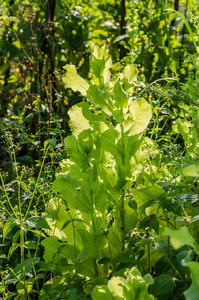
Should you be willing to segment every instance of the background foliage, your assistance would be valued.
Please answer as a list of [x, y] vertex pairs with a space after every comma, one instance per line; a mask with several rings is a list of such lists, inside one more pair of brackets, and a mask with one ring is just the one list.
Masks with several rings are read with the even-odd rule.
[[197, 1], [180, 0], [146, 1], [104, 0], [100, 1], [60, 0], [35, 1], [3, 0], [0, 5], [0, 119], [1, 240], [0, 256], [1, 268], [1, 299], [103, 299], [105, 294], [107, 299], [197, 299], [199, 291], [198, 280], [198, 222], [199, 218], [198, 199], [199, 150], [198, 77], [198, 35], [199, 31], [198, 14], [199, 6]]

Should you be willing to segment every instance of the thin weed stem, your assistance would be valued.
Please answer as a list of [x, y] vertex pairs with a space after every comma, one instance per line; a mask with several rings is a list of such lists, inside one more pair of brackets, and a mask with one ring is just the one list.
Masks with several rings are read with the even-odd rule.
[[[9, 205], [15, 217], [19, 220], [19, 219], [11, 203], [6, 190], [3, 178], [1, 172], [0, 173], [0, 177], [2, 184], [3, 189], [7, 199]], [[12, 215], [8, 212], [10, 216]]]
[[26, 219], [30, 209], [32, 202], [34, 198], [35, 193], [38, 186], [39, 181], [41, 176], [41, 172], [42, 172], [45, 160], [48, 152], [48, 147], [45, 151], [45, 153], [42, 163], [40, 170], [35, 186], [31, 199], [29, 203], [29, 205], [26, 212], [25, 216], [25, 220]]

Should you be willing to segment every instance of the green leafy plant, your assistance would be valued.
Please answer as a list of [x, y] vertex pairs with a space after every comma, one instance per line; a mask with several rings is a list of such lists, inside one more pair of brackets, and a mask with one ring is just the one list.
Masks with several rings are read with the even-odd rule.
[[[104, 299], [105, 296], [107, 300], [108, 299], [145, 299], [149, 300], [150, 299], [154, 299], [154, 297], [148, 293], [148, 288], [149, 284], [153, 284], [153, 280], [151, 276], [152, 275], [147, 274], [142, 279], [142, 275], [136, 267], [131, 268], [133, 269], [128, 270], [124, 273], [124, 277], [112, 277], [109, 281], [107, 285], [108, 286], [103, 286], [103, 285], [95, 287], [92, 293], [92, 299], [97, 300]], [[126, 277], [125, 279], [123, 278]]]
[[[126, 193], [131, 187], [133, 181], [136, 177], [136, 173], [141, 173], [145, 167], [141, 167], [149, 156], [155, 154], [155, 144], [143, 134], [151, 118], [151, 107], [144, 98], [133, 99], [133, 91], [138, 83], [135, 66], [127, 65], [117, 78], [110, 77], [111, 57], [105, 47], [100, 48], [90, 44], [92, 54], [90, 58], [91, 74], [90, 82], [83, 79], [76, 73], [75, 67], [69, 65], [65, 67], [67, 71], [64, 81], [67, 87], [71, 87], [75, 91], [80, 91], [88, 100], [72, 107], [69, 112], [72, 135], [65, 138], [65, 145], [69, 158], [62, 162], [62, 169], [53, 185], [53, 189], [62, 195], [64, 203], [59, 206], [55, 223], [49, 222], [53, 232], [51, 238], [45, 240], [43, 244], [47, 255], [50, 241], [56, 236], [67, 242], [64, 247], [63, 253], [67, 253], [76, 276], [83, 274], [95, 279], [102, 274], [108, 275], [109, 266], [114, 271], [119, 264], [119, 257], [125, 248], [126, 234], [136, 226], [139, 217], [135, 207], [143, 205], [146, 200], [131, 201]], [[54, 249], [54, 254], [60, 246], [56, 245]], [[152, 198], [157, 196], [161, 189], [157, 192]], [[48, 262], [52, 259], [53, 253], [50, 259], [45, 258]]]
[[[191, 275], [192, 282], [189, 288], [184, 292], [185, 298], [187, 300], [196, 300], [198, 296], [199, 288], [199, 263], [196, 261], [191, 261], [191, 258], [190, 253], [187, 253], [187, 257], [186, 255], [181, 261], [181, 264], [184, 266], [189, 267], [191, 272], [190, 277]], [[193, 248], [196, 254], [199, 255], [199, 245], [191, 235], [188, 230], [187, 227], [181, 227], [179, 231], [175, 231], [171, 230], [168, 228], [165, 229], [164, 234], [170, 236], [172, 245], [176, 248], [179, 248], [185, 245], [187, 245]]]

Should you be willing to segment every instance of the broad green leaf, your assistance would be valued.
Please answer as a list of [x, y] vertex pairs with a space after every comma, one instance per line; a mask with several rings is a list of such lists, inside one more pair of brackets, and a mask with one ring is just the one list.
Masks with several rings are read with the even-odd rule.
[[[109, 128], [106, 123], [107, 115], [102, 111], [100, 111], [100, 114], [97, 114], [97, 112], [92, 112], [90, 108], [92, 107], [87, 103], [85, 102], [80, 102], [82, 103], [77, 104], [77, 106], [82, 108], [82, 113], [86, 121], [87, 120], [89, 122], [90, 126], [86, 128], [92, 128], [97, 131], [101, 134], [102, 133]], [[74, 122], [77, 122], [76, 117]], [[73, 119], [73, 116], [72, 117]]]
[[5, 63], [7, 64], [3, 64], [0, 68], [0, 75], [2, 75], [9, 69], [10, 65], [9, 63]]
[[46, 220], [43, 217], [39, 216], [33, 216], [31, 217], [26, 220], [26, 224], [31, 227], [33, 227], [45, 229], [51, 229], [48, 224]]
[[74, 159], [77, 164], [79, 160], [78, 158], [79, 158], [78, 141], [73, 135], [72, 136], [68, 136], [64, 141], [64, 145], [71, 159]]
[[97, 257], [97, 247], [94, 238], [94, 236], [87, 231], [85, 230], [78, 230], [78, 232], [80, 235], [81, 236], [83, 245], [84, 245], [82, 250], [79, 254], [77, 258], [77, 260], [80, 264], [81, 263], [90, 257], [95, 258]]
[[145, 275], [145, 279], [143, 278], [140, 272], [137, 268], [138, 267], [132, 267], [130, 270], [125, 272], [125, 276], [127, 276], [126, 283], [126, 284], [129, 289], [130, 290], [124, 289], [124, 293], [125, 299], [129, 299], [129, 300], [133, 299], [135, 300], [139, 299], [139, 300], [143, 299], [146, 300], [150, 300], [151, 298], [149, 294], [148, 293], [148, 286], [149, 284], [153, 284], [153, 280], [150, 274]]
[[[97, 84], [97, 85], [102, 83], [102, 79], [104, 79], [103, 76], [103, 72], [105, 68], [105, 60], [103, 59], [99, 59], [94, 56], [91, 57], [91, 62], [90, 66], [91, 66], [92, 77], [94, 80], [95, 84]], [[106, 77], [106, 81], [107, 83], [107, 79]], [[109, 77], [110, 79], [110, 76]]]
[[119, 81], [117, 81], [114, 86], [113, 89], [113, 98], [115, 102], [115, 106], [122, 109], [127, 107], [128, 101], [128, 96], [124, 91]]
[[20, 230], [18, 230], [15, 234], [12, 240], [12, 241], [13, 244], [17, 243], [18, 238], [19, 240], [20, 234]]
[[154, 282], [152, 278], [149, 274], [146, 275], [144, 279], [139, 271], [136, 267], [134, 267], [130, 270], [126, 270], [124, 274], [127, 278], [126, 279], [122, 277], [116, 276], [111, 278], [108, 282], [108, 286], [101, 285], [95, 288], [92, 294], [93, 299], [106, 299], [113, 299], [140, 300], [148, 300], [153, 299], [148, 293], [148, 285], [153, 283]]
[[192, 249], [188, 249], [190, 250], [183, 250], [178, 253], [176, 257], [179, 265], [184, 267], [187, 265], [185, 264], [189, 262], [193, 259], [194, 255], [194, 250]]
[[79, 170], [81, 167], [80, 173], [81, 175], [81, 172], [85, 172], [89, 166], [89, 157], [88, 157], [90, 153], [93, 149], [93, 137], [90, 130], [89, 129], [86, 131], [84, 131], [80, 133], [78, 139], [77, 139], [73, 136], [69, 136], [65, 139], [65, 143], [64, 143], [68, 153], [72, 161], [79, 165]]
[[199, 246], [194, 239], [190, 234], [187, 228], [188, 227], [183, 226], [178, 230], [174, 231], [169, 228], [166, 228], [164, 232], [164, 235], [167, 235], [171, 237], [171, 242], [174, 247], [176, 249], [181, 247], [185, 245], [189, 245], [189, 246], [193, 247], [196, 253], [199, 254]]
[[79, 152], [82, 153], [83, 153], [89, 158], [90, 155], [93, 150], [94, 146], [94, 139], [93, 132], [89, 129], [87, 130], [85, 130], [80, 133], [78, 138], [79, 146]]
[[124, 202], [125, 216], [125, 234], [127, 234], [131, 229], [136, 227], [137, 225], [138, 220], [139, 222], [138, 216], [135, 211], [134, 211], [130, 208], [129, 207], [129, 203], [128, 205], [129, 200], [127, 198]]
[[128, 202], [128, 206], [132, 208], [133, 210], [137, 210], [137, 201], [133, 200], [132, 200]]
[[[62, 258], [74, 260], [76, 259], [75, 255], [78, 255], [80, 251], [79, 250], [77, 247], [77, 246], [72, 245], [68, 245], [67, 242], [63, 243], [59, 242], [58, 237], [54, 236], [51, 236], [51, 237], [44, 239], [41, 243], [44, 248], [44, 254], [43, 256], [47, 264], [48, 263], [52, 262], [55, 263], [55, 264], [59, 262], [59, 260], [64, 259]], [[52, 268], [57, 267], [53, 264], [52, 264]]]
[[110, 291], [107, 286], [103, 285], [98, 285], [100, 286], [95, 286], [95, 287], [92, 293], [92, 299], [95, 300], [106, 300], [104, 299], [109, 300], [116, 299], [118, 298], [114, 297]]
[[137, 80], [137, 70], [135, 66], [136, 65], [130, 64], [132, 65], [127, 65], [124, 69], [124, 77], [127, 79], [129, 83], [131, 83]]
[[91, 85], [88, 90], [87, 95], [88, 99], [94, 103], [99, 106], [99, 108], [107, 114], [112, 114], [113, 110], [113, 104], [111, 104], [110, 96], [108, 92], [106, 91], [102, 91], [97, 89], [96, 85]]
[[131, 114], [127, 115], [127, 118], [124, 124], [124, 130], [128, 135], [129, 136], [141, 133], [147, 126], [151, 118], [152, 114], [151, 106], [150, 105], [144, 98], [139, 98], [141, 99], [135, 100], [133, 101], [129, 108]]
[[173, 277], [169, 274], [163, 274], [154, 279], [154, 284], [150, 287], [152, 288], [152, 292], [154, 296], [157, 296], [169, 293], [173, 291], [175, 286], [175, 281]]
[[154, 283], [154, 279], [153, 278], [150, 274], [146, 274], [143, 278], [147, 285], [152, 285]]
[[[101, 47], [98, 46], [93, 44], [92, 42], [89, 42], [89, 46], [92, 54], [90, 57], [90, 68], [92, 72], [91, 74], [94, 80], [97, 84], [101, 84], [102, 83], [106, 84], [109, 82], [110, 78], [110, 69], [112, 65], [112, 60], [107, 47], [104, 45]], [[103, 83], [102, 81], [103, 78]]]
[[87, 213], [91, 213], [93, 208], [91, 203], [90, 202], [83, 189], [77, 190], [80, 185], [81, 185], [79, 181], [76, 179], [66, 175], [61, 175], [57, 176], [56, 180], [53, 185], [53, 188], [55, 192], [59, 191], [64, 197], [66, 203], [70, 203], [73, 207], [83, 212]]
[[107, 193], [106, 193], [104, 184], [101, 182], [97, 181], [92, 182], [92, 186], [91, 187], [93, 191], [94, 198], [94, 202], [96, 210], [102, 213], [107, 209]]
[[198, 300], [199, 290], [199, 263], [197, 262], [189, 262], [185, 264], [190, 268], [191, 272], [191, 277], [192, 281], [191, 285], [188, 290], [187, 289], [184, 293], [185, 297], [186, 300]]
[[188, 142], [190, 138], [189, 133], [189, 126], [190, 126], [186, 121], [179, 119], [177, 119], [177, 128], [179, 132], [182, 136], [185, 141]]
[[19, 246], [19, 244], [15, 243], [16, 244], [12, 244], [12, 245], [9, 249], [7, 257], [8, 261], [12, 255]]
[[79, 105], [74, 105], [68, 112], [68, 113], [70, 117], [69, 125], [71, 129], [73, 135], [76, 137], [78, 136], [80, 132], [87, 129], [92, 128], [89, 123], [89, 121], [85, 118], [83, 114], [82, 107], [78, 106]]
[[35, 279], [34, 278], [30, 278], [27, 280], [20, 280], [16, 286], [17, 288], [18, 293], [20, 294], [24, 294], [28, 292], [28, 293], [32, 290]]
[[44, 248], [44, 254], [43, 256], [46, 262], [47, 263], [53, 261], [53, 255], [58, 252], [58, 248], [59, 248], [61, 244], [58, 240], [58, 237], [52, 236], [51, 237], [44, 239], [41, 243], [41, 244]]
[[79, 247], [78, 249], [77, 245], [70, 245], [66, 243], [65, 244], [59, 256], [60, 260], [63, 259], [61, 258], [69, 259], [74, 262], [77, 258], [80, 252]]
[[54, 138], [52, 139], [47, 140], [49, 141], [49, 142], [53, 147], [54, 149], [56, 146], [56, 139]]
[[95, 259], [91, 257], [88, 258], [88, 259], [84, 261], [80, 264], [78, 265], [78, 269], [79, 273], [83, 275], [88, 276], [91, 278], [96, 278], [96, 268]]
[[154, 243], [154, 248], [159, 251], [165, 251], [166, 246], [166, 242], [164, 240], [160, 240], [159, 242]]
[[199, 173], [198, 164], [197, 165], [195, 164], [189, 164], [191, 165], [187, 165], [178, 169], [178, 171], [182, 173], [183, 175], [191, 177], [199, 177]]
[[28, 230], [35, 234], [44, 238], [46, 238], [46, 236], [42, 231], [36, 230]]
[[109, 242], [110, 248], [107, 254], [107, 256], [113, 255], [111, 256], [114, 257], [115, 257], [121, 253], [122, 245], [121, 234], [119, 230], [119, 228], [115, 227], [111, 227], [110, 229], [109, 227], [109, 232], [107, 237]]
[[63, 81], [65, 85], [65, 88], [71, 88], [74, 92], [78, 91], [84, 96], [86, 96], [87, 88], [88, 90], [89, 85], [86, 80], [85, 80], [77, 74], [76, 67], [73, 65], [66, 65], [64, 68], [67, 72], [65, 76], [63, 77]]
[[3, 242], [5, 239], [6, 235], [10, 233], [11, 231], [15, 226], [20, 224], [20, 222], [16, 219], [9, 219], [6, 223], [3, 228]]
[[148, 201], [151, 200], [156, 199], [160, 196], [162, 192], [162, 188], [160, 186], [156, 185], [152, 186], [149, 186], [145, 188], [133, 189], [133, 198], [137, 201], [138, 207], [142, 208], [141, 205], [142, 205]]
[[82, 103], [78, 103], [77, 106], [82, 108], [82, 112], [84, 117], [89, 121], [90, 125], [94, 124], [96, 122], [103, 121], [101, 122], [106, 122], [106, 118], [107, 118], [106, 114], [104, 114], [101, 110], [100, 114], [97, 114], [97, 112], [92, 112], [93, 110], [92, 106], [91, 106], [86, 102], [80, 102]]
[[[110, 281], [109, 279], [108, 286], [108, 287], [110, 291], [115, 297], [119, 297], [124, 299], [123, 287], [125, 286], [125, 282], [124, 278], [120, 277], [112, 277]], [[132, 299], [134, 299], [134, 295], [132, 292]]]
[[120, 158], [120, 154], [119, 156], [120, 151], [119, 147], [116, 144], [116, 140], [118, 136], [118, 132], [114, 129], [112, 128], [103, 132], [103, 134], [101, 136], [102, 146], [103, 150], [110, 152], [119, 164]]
[[103, 182], [105, 186], [106, 191], [113, 187], [116, 183], [117, 179], [115, 174], [114, 161], [110, 160], [112, 161], [112, 166], [108, 165], [108, 167], [107, 167], [103, 164], [98, 165], [100, 166], [100, 178], [101, 176], [103, 178]]
[[31, 241], [28, 241], [24, 243], [24, 247], [30, 249], [38, 249], [39, 248], [35, 243]]
[[132, 135], [134, 136], [129, 136], [127, 140], [126, 141], [125, 149], [125, 153], [128, 153], [129, 154], [129, 158], [134, 157], [137, 152], [140, 146], [143, 141], [144, 138], [140, 138], [140, 135]]

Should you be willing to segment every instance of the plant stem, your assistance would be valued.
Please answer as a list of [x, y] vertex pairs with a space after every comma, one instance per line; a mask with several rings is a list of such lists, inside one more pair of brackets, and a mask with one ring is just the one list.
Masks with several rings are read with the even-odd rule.
[[176, 273], [183, 282], [184, 282], [184, 279], [180, 274], [176, 268], [171, 261], [169, 257], [165, 254], [165, 256], [171, 266]]
[[[91, 217], [92, 221], [92, 233], [95, 243], [96, 246], [96, 224], [94, 210], [94, 195], [93, 188], [90, 193], [91, 194], [92, 208], [92, 213]], [[95, 277], [97, 277], [98, 273], [97, 266], [96, 257], [94, 257], [93, 260], [94, 265]]]
[[24, 253], [24, 231], [21, 227], [20, 232], [20, 240], [21, 256], [21, 269], [22, 277], [24, 281], [25, 293], [27, 293], [27, 288], [25, 278], [26, 274], [25, 273], [25, 266], [24, 259], [25, 261], [24, 256], [25, 258]]
[[35, 186], [31, 199], [29, 203], [29, 205], [26, 212], [25, 216], [25, 220], [27, 216], [31, 206], [32, 202], [34, 198], [35, 193], [40, 179], [41, 173], [43, 169], [44, 164], [48, 151], [48, 147], [45, 152], [45, 153], [42, 163], [40, 170]]
[[[121, 106], [121, 127], [122, 143], [122, 150], [121, 157], [122, 165], [125, 166], [125, 144], [124, 127], [123, 123], [124, 121], [124, 116], [123, 109]], [[125, 226], [124, 205], [124, 196], [125, 192], [123, 190], [123, 194], [121, 198], [121, 209], [120, 214], [122, 225], [122, 231], [123, 235], [122, 242], [122, 248], [124, 248], [124, 244], [125, 230]]]
[[148, 271], [150, 275], [151, 266], [150, 263], [150, 244], [146, 245], [148, 246]]
[[4, 182], [1, 172], [0, 173], [0, 178], [2, 183], [3, 189], [5, 194], [10, 207], [13, 213], [18, 220], [18, 218], [16, 212], [15, 212], [13, 207], [8, 196], [4, 183]]
[[[38, 282], [37, 278], [37, 274], [35, 268], [31, 254], [29, 247], [28, 250], [29, 256], [31, 260], [31, 261], [34, 274], [37, 288], [38, 293], [40, 291]], [[25, 235], [25, 240], [28, 241], [27, 239], [26, 232]], [[36, 255], [35, 256], [36, 258]]]

